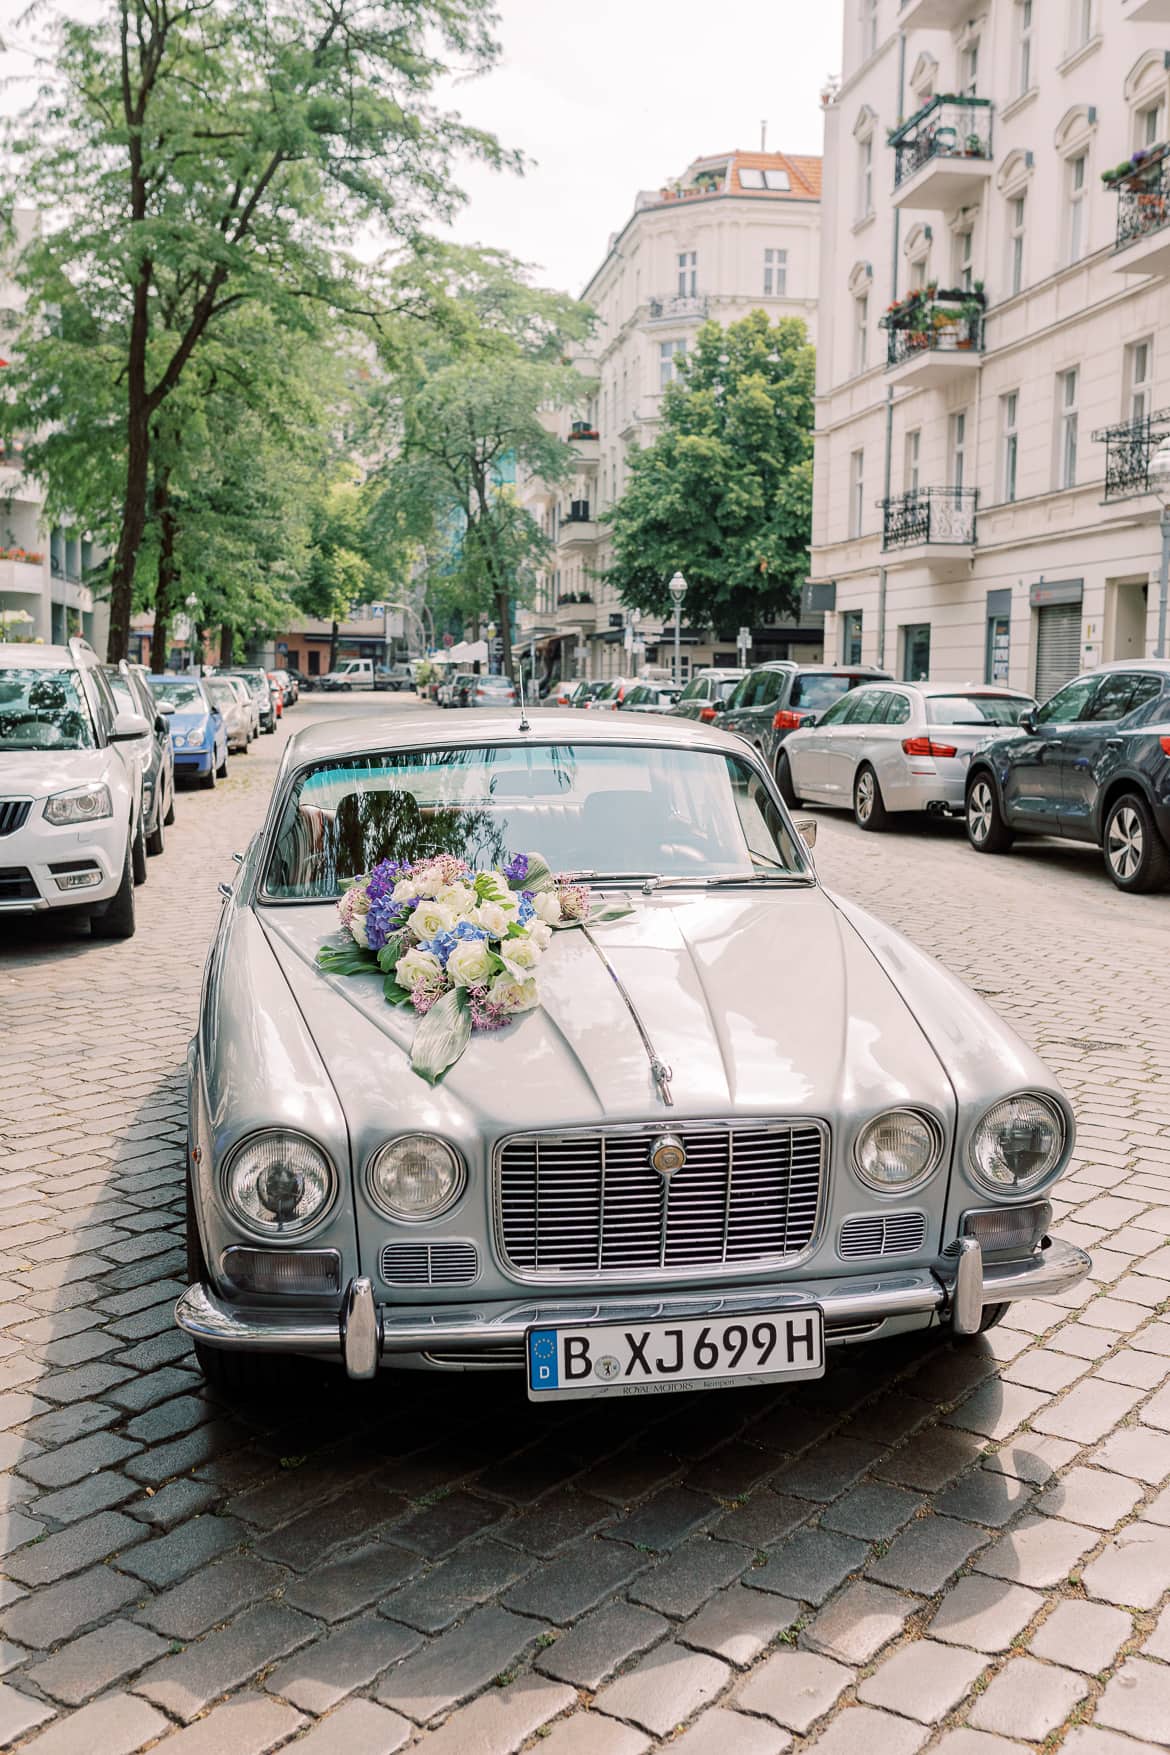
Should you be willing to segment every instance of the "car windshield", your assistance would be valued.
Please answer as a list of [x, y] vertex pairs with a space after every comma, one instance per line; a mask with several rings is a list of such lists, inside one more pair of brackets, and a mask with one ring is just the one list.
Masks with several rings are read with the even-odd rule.
[[204, 686], [211, 701], [218, 706], [233, 708], [239, 705], [239, 699], [231, 683], [225, 679], [210, 678], [206, 681]]
[[77, 671], [19, 666], [0, 669], [0, 750], [52, 750], [94, 748], [95, 742], [91, 719]]
[[484, 692], [510, 692], [513, 686], [507, 677], [490, 675], [472, 678], [476, 687]]
[[206, 705], [200, 682], [179, 678], [151, 677], [151, 687], [156, 696], [172, 703], [177, 711], [205, 711]]
[[929, 723], [952, 725], [988, 725], [998, 727], [1014, 726], [1018, 724], [1021, 714], [1034, 703], [1020, 697], [954, 694], [926, 697], [926, 716]]
[[726, 703], [737, 688], [741, 679], [735, 678], [727, 678], [716, 681], [716, 697], [720, 703]]
[[265, 878], [265, 895], [276, 899], [319, 900], [335, 897], [343, 883], [387, 858], [409, 861], [441, 852], [453, 854], [475, 868], [498, 867], [518, 853], [538, 853], [557, 871], [609, 878], [658, 876], [663, 882], [809, 881], [812, 876], [805, 857], [759, 776], [736, 755], [673, 747], [565, 745], [488, 746], [352, 756], [314, 765], [297, 774], [281, 815]]
[[266, 676], [261, 672], [238, 672], [236, 673], [252, 691], [262, 690], [266, 691], [268, 686]]
[[854, 686], [859, 679], [846, 675], [824, 674], [813, 674], [805, 676], [798, 675], [794, 678], [789, 699], [789, 706], [818, 711], [826, 709]]

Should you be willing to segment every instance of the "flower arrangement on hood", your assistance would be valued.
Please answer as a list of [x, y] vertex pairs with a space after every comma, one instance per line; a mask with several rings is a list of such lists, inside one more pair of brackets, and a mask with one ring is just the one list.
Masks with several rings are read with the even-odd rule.
[[419, 1017], [411, 1054], [413, 1069], [433, 1084], [462, 1054], [474, 1030], [499, 1030], [540, 1003], [537, 973], [555, 930], [620, 917], [630, 909], [610, 906], [594, 914], [586, 887], [554, 877], [546, 862], [536, 854], [519, 854], [498, 870], [476, 872], [454, 855], [440, 854], [408, 862], [384, 860], [347, 886], [337, 905], [345, 942], [319, 950], [316, 963], [326, 972], [343, 976], [382, 972], [384, 997], [391, 1005], [410, 1006]]

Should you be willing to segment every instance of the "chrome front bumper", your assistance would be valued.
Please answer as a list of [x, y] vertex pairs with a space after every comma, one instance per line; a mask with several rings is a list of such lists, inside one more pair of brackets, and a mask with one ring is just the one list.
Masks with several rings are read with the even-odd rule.
[[718, 1293], [532, 1299], [496, 1310], [470, 1305], [429, 1310], [377, 1304], [369, 1278], [355, 1279], [347, 1286], [339, 1313], [248, 1308], [223, 1301], [201, 1284], [192, 1285], [177, 1301], [176, 1323], [196, 1341], [212, 1347], [331, 1356], [343, 1362], [350, 1377], [371, 1378], [390, 1355], [455, 1349], [492, 1350], [507, 1342], [522, 1342], [528, 1327], [578, 1323], [635, 1323], [792, 1310], [818, 1305], [824, 1312], [828, 1344], [858, 1338], [889, 1319], [911, 1317], [948, 1319], [957, 1334], [977, 1333], [984, 1308], [1019, 1299], [1050, 1297], [1076, 1285], [1091, 1269], [1090, 1257], [1077, 1246], [1048, 1237], [1028, 1260], [984, 1264], [978, 1240], [966, 1237], [938, 1269], [915, 1269], [802, 1285], [788, 1283]]

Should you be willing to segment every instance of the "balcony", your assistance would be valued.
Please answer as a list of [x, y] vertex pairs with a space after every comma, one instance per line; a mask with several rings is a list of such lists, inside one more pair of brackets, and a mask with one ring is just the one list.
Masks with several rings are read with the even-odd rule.
[[1132, 22], [1153, 23], [1170, 23], [1170, 0], [1123, 0], [1123, 18]]
[[881, 323], [888, 330], [887, 369], [894, 377], [894, 381], [915, 388], [952, 384], [980, 369], [984, 347], [984, 296], [980, 287], [939, 291], [930, 286], [916, 291], [888, 310]]
[[562, 515], [557, 539], [559, 548], [574, 548], [588, 545], [597, 541], [601, 533], [599, 524], [591, 515], [591, 508], [589, 500], [574, 500]]
[[586, 469], [596, 468], [599, 462], [600, 444], [600, 436], [597, 430], [589, 427], [587, 423], [574, 422], [567, 439], [572, 447], [574, 458], [578, 466]]
[[708, 300], [705, 295], [673, 296], [649, 299], [647, 309], [647, 322], [651, 324], [672, 322], [704, 320], [708, 314]]
[[926, 564], [934, 574], [963, 571], [971, 558], [976, 539], [977, 490], [957, 487], [921, 488], [878, 503], [883, 515], [882, 550], [896, 554], [896, 564]]
[[557, 599], [556, 617], [558, 629], [562, 630], [583, 627], [593, 628], [596, 615], [596, 611], [592, 594], [588, 592], [569, 592], [560, 594]]
[[952, 29], [966, 22], [972, 11], [971, 0], [902, 0], [897, 22], [899, 29], [919, 28], [924, 29]]
[[39, 556], [35, 561], [21, 558], [7, 558], [0, 550], [0, 593], [21, 595], [40, 596], [44, 590], [45, 576], [43, 563]]
[[1117, 272], [1164, 276], [1170, 273], [1170, 147], [1161, 145], [1152, 149], [1143, 163], [1134, 166], [1129, 173], [1109, 178], [1106, 186], [1118, 195], [1116, 242], [1111, 264]]
[[992, 173], [992, 109], [989, 100], [941, 95], [933, 99], [888, 137], [895, 150], [895, 186], [891, 199], [894, 207], [910, 210], [950, 211], [976, 201]]
[[1160, 410], [1144, 418], [1097, 430], [1092, 435], [1093, 441], [1106, 443], [1105, 503], [1137, 497], [1150, 491], [1149, 467], [1153, 454], [1164, 440], [1170, 437], [1170, 410]]

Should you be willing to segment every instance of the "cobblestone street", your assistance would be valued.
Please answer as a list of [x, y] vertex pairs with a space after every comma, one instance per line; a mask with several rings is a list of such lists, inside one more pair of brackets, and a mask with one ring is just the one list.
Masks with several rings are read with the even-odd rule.
[[[235, 1408], [207, 1394], [171, 1312], [183, 1285], [184, 1059], [223, 880], [260, 820], [286, 735], [256, 743], [213, 796], [182, 792], [164, 857], [151, 861], [133, 941], [119, 945], [42, 920], [0, 923], [0, 1742], [50, 1755], [131, 1755], [160, 1741], [177, 1755], [260, 1755], [287, 1743], [301, 1755], [509, 1755], [530, 1745], [546, 1755], [775, 1755], [787, 1749], [824, 1755], [994, 1755], [1061, 1748], [1073, 1755], [1154, 1755], [1170, 1735], [1170, 898], [1119, 895], [1094, 851], [1041, 843], [996, 860], [975, 856], [957, 826], [926, 822], [879, 837], [819, 812], [821, 877], [896, 924], [977, 988], [1061, 1075], [1080, 1117], [1078, 1153], [1054, 1200], [1059, 1231], [1094, 1252], [1093, 1278], [1058, 1301], [1014, 1304], [1002, 1326], [962, 1348], [920, 1339], [833, 1354], [824, 1380], [790, 1388], [531, 1408], [519, 1376], [383, 1374], [367, 1386], [309, 1366], [296, 1396]], [[291, 731], [326, 713], [416, 710], [402, 701], [321, 702], [309, 697], [283, 721]]]

